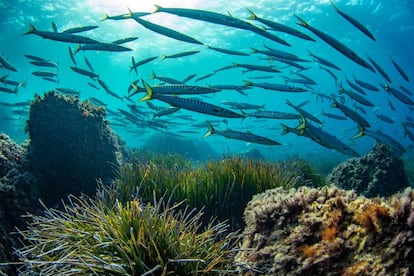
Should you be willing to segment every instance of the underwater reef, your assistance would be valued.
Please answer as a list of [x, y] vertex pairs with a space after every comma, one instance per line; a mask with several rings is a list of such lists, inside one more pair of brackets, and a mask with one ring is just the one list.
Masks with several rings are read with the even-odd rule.
[[27, 157], [27, 169], [35, 174], [39, 181], [41, 198], [48, 204], [56, 203], [69, 194], [78, 194], [82, 192], [90, 195], [96, 193], [96, 179], [108, 180], [116, 176], [115, 170], [120, 166], [122, 156], [117, 136], [113, 133], [105, 119], [105, 108], [97, 107], [87, 102], [81, 102], [77, 96], [66, 96], [52, 91], [36, 97], [32, 102], [26, 128], [30, 138]]
[[235, 259], [235, 264], [239, 266], [240, 272], [245, 275], [414, 275], [414, 213], [414, 191], [410, 188], [387, 199], [359, 197], [352, 191], [348, 191], [332, 186], [328, 186], [319, 189], [304, 187], [288, 190], [276, 188], [257, 195], [250, 201], [244, 213], [246, 227], [242, 235], [243, 242]]
[[[31, 207], [33, 207], [33, 201], [30, 195], [31, 188], [37, 183], [35, 178], [32, 174], [25, 172], [22, 163], [24, 162], [26, 153], [25, 146], [19, 146], [6, 135], [0, 132], [0, 260], [3, 262], [16, 260], [16, 256], [13, 255], [13, 247], [18, 247], [18, 242], [11, 235], [15, 227], [24, 225], [24, 220], [21, 216]], [[0, 267], [0, 273], [2, 272], [11, 275], [12, 271], [6, 267]]]
[[333, 184], [344, 189], [350, 190], [354, 190], [359, 194], [367, 197], [384, 196], [388, 196], [401, 191], [409, 185], [405, 169], [403, 160], [396, 156], [390, 148], [384, 144], [376, 143], [370, 153], [362, 157], [349, 159], [348, 161], [341, 163], [336, 167], [332, 171], [327, 177], [327, 183]]

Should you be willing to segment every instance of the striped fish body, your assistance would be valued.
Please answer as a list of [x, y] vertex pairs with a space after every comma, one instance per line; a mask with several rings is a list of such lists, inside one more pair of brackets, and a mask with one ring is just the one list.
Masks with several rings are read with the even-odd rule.
[[303, 88], [299, 87], [292, 86], [283, 84], [271, 83], [264, 82], [262, 83], [246, 82], [246, 85], [249, 86], [253, 86], [270, 90], [273, 90], [287, 92], [306, 92], [307, 90]]
[[364, 127], [369, 127], [371, 126], [367, 120], [366, 120], [360, 115], [355, 111], [344, 105], [334, 100], [334, 102], [331, 107], [335, 107], [342, 111], [344, 114], [346, 116], [360, 125]]
[[246, 117], [266, 118], [273, 119], [283, 119], [288, 120], [299, 119], [300, 117], [300, 115], [291, 113], [275, 111], [255, 111], [257, 112], [249, 113], [245, 114]]
[[244, 118], [244, 115], [234, 112], [228, 109], [223, 108], [219, 106], [194, 99], [184, 98], [179, 97], [153, 93], [153, 88], [148, 85], [144, 80], [143, 82], [145, 87], [147, 91], [147, 95], [143, 97], [140, 101], [145, 101], [154, 98], [169, 104], [173, 106], [205, 114], [222, 117], [231, 118]]
[[56, 32], [42, 31], [35, 29], [33, 25], [31, 25], [29, 30], [26, 34], [35, 34], [44, 38], [47, 39], [64, 42], [74, 43], [87, 44], [98, 44], [99, 42], [93, 39], [86, 37], [73, 34], [69, 33], [62, 33]]

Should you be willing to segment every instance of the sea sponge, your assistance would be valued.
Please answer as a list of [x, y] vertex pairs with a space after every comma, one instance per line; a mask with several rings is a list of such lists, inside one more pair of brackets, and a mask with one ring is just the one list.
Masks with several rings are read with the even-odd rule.
[[414, 243], [413, 219], [414, 207], [414, 192], [410, 187], [402, 193], [387, 199], [358, 197], [354, 192], [343, 190], [334, 186], [316, 189], [302, 187], [298, 189], [285, 190], [281, 188], [273, 189], [254, 196], [245, 210], [244, 217], [246, 224], [243, 234], [243, 240], [235, 261], [240, 268], [240, 272], [249, 275], [389, 275], [408, 275], [414, 273], [414, 253], [413, 249]]

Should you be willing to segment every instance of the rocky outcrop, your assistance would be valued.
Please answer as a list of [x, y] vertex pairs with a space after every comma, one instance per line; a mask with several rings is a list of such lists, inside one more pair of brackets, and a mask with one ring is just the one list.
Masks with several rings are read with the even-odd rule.
[[395, 155], [390, 148], [382, 144], [376, 144], [370, 153], [360, 158], [354, 158], [342, 163], [335, 167], [331, 173], [327, 178], [327, 183], [333, 184], [344, 189], [354, 190], [359, 194], [367, 197], [384, 196], [388, 196], [402, 190], [409, 185], [404, 167], [403, 161]]
[[358, 197], [355, 193], [332, 186], [318, 189], [304, 187], [287, 191], [279, 187], [253, 197], [244, 212], [246, 227], [242, 235], [243, 241], [235, 262], [244, 275], [414, 275], [414, 209], [414, 191], [408, 187], [404, 192], [386, 200]]
[[113, 134], [105, 117], [105, 108], [93, 106], [88, 102], [81, 102], [76, 96], [65, 96], [54, 92], [50, 92], [41, 97], [37, 95], [31, 105], [29, 117], [26, 128], [30, 138], [30, 143], [28, 149], [28, 169], [34, 173], [39, 180], [41, 197], [47, 204], [59, 202], [69, 194], [78, 194], [82, 192], [90, 195], [96, 193], [96, 179], [106, 180], [115, 177], [115, 170], [119, 167], [121, 160], [121, 154], [119, 149], [118, 138]]

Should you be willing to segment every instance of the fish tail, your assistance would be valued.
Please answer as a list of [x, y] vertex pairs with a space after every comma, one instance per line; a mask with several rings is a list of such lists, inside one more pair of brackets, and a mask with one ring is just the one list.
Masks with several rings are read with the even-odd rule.
[[244, 82], [244, 86], [251, 86], [252, 84], [252, 82], [246, 80], [242, 81]]
[[211, 126], [210, 122], [207, 121], [208, 130], [207, 131], [204, 135], [203, 138], [205, 138], [213, 134], [214, 134], [214, 129], [212, 125]]
[[162, 61], [166, 59], [167, 57], [167, 55], [163, 54], [161, 57], [161, 59]]
[[252, 53], [256, 53], [259, 51], [255, 48], [251, 47], [250, 48], [252, 51]]
[[307, 22], [297, 15], [295, 13], [294, 15], [299, 21], [297, 24], [304, 27], [308, 27], [309, 25]]
[[338, 8], [333, 1], [330, 1], [331, 4], [334, 8], [336, 12], [339, 12], [339, 9]]
[[281, 135], [285, 135], [289, 133], [289, 129], [288, 126], [282, 123], [281, 124], [281, 125], [283, 129], [282, 130]]
[[257, 17], [254, 12], [247, 8], [246, 8], [250, 14], [247, 19], [252, 20], [256, 20], [257, 18]]
[[[152, 99], [153, 91], [152, 87], [147, 83], [143, 80], [142, 79], [142, 83], [143, 83], [145, 88], [147, 92], [145, 96], [139, 100], [141, 101], [139, 102], [143, 102], [149, 100], [151, 100]], [[134, 85], [133, 83], [133, 87], [135, 88]]]
[[29, 29], [26, 33], [22, 34], [25, 35], [33, 33], [35, 30], [36, 32], [36, 30], [33, 24], [31, 23], [29, 27]]
[[351, 138], [354, 139], [359, 138], [365, 135], [365, 130], [363, 126], [359, 124], [358, 125], [359, 131]]
[[130, 95], [129, 93], [128, 98], [131, 97], [139, 92], [140, 87], [134, 83], [132, 83], [131, 86], [132, 86], [134, 90]]
[[153, 13], [155, 13], [161, 11], [162, 7], [158, 5], [154, 4], [155, 9]]
[[304, 115], [300, 113], [300, 124], [295, 128], [298, 130], [304, 130], [306, 127], [306, 123], [307, 123], [306, 119]]
[[81, 46], [79, 43], [73, 52], [73, 55], [76, 55], [79, 51], [81, 47]]
[[152, 73], [150, 77], [148, 78], [151, 80], [157, 77], [156, 76], [156, 75], [154, 71], [152, 71]]
[[128, 18], [132, 18], [133, 17], [133, 13], [131, 9], [128, 7], [128, 14], [124, 17]]
[[9, 75], [10, 74], [7, 74], [1, 77], [0, 78], [0, 82], [4, 83], [2, 84], [7, 84], [5, 82], [7, 78]]
[[105, 12], [103, 18], [99, 21], [104, 21], [108, 19], [109, 19], [109, 15]]

